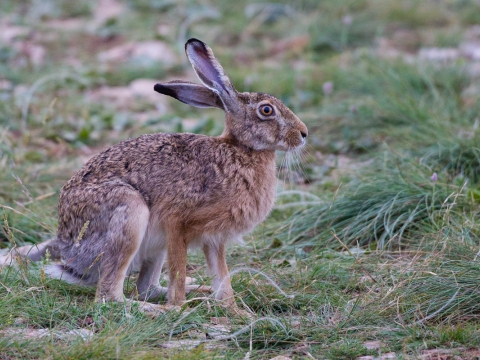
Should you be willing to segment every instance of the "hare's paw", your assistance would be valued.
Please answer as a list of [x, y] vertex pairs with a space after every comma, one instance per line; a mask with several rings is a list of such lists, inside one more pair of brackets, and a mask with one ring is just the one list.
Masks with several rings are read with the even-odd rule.
[[151, 285], [147, 290], [143, 292], [138, 294], [138, 298], [143, 301], [152, 300], [154, 300], [164, 296], [167, 294], [167, 287], [155, 286]]

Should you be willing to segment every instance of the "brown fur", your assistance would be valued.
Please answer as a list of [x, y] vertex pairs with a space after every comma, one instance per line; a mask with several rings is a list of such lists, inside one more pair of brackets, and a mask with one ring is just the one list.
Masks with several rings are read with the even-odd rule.
[[[195, 106], [203, 107], [210, 106], [222, 108], [226, 113], [225, 129], [220, 137], [213, 137], [186, 133], [176, 134], [151, 134], [124, 141], [107, 149], [90, 160], [62, 189], [59, 199], [59, 223], [57, 239], [38, 251], [33, 251], [29, 258], [38, 260], [47, 247], [64, 260], [63, 267], [51, 266], [46, 270], [51, 276], [82, 284], [97, 284], [97, 299], [123, 301], [123, 279], [132, 267], [139, 266], [140, 272], [137, 287], [142, 298], [154, 298], [164, 291], [158, 284], [163, 262], [167, 256], [169, 275], [168, 304], [181, 304], [185, 299], [185, 285], [187, 249], [191, 246], [199, 246], [203, 249], [217, 298], [233, 304], [233, 295], [225, 259], [225, 247], [228, 242], [239, 238], [266, 218], [274, 204], [275, 190], [275, 149], [291, 150], [303, 145], [307, 134], [307, 128], [281, 101], [270, 95], [259, 93], [237, 93], [210, 48], [198, 40], [192, 38], [186, 45], [187, 55], [204, 86], [191, 83], [178, 81], [156, 85], [155, 90]], [[261, 108], [266, 105], [273, 108], [273, 116], [262, 116]], [[83, 228], [84, 234], [79, 240]]]

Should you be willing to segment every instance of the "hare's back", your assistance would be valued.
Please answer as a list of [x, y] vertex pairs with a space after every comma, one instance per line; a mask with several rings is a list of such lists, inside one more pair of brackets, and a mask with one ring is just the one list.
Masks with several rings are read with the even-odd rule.
[[252, 153], [246, 152], [222, 139], [202, 135], [185, 133], [175, 134], [167, 134], [157, 133], [126, 140], [105, 150], [90, 160], [63, 188], [63, 192], [68, 192], [72, 188], [85, 187], [86, 185], [103, 184], [118, 181], [127, 184], [140, 192], [149, 206], [159, 201], [182, 201], [187, 205], [198, 205], [198, 203], [214, 202], [232, 192], [238, 194], [238, 186], [244, 187], [252, 185], [258, 176], [255, 174], [258, 160]]
[[194, 144], [208, 142], [209, 138], [203, 135], [183, 133], [179, 134], [168, 134], [158, 133], [156, 134], [147, 134], [136, 138], [128, 139], [108, 148], [92, 158], [74, 175], [64, 188], [85, 184], [93, 184], [104, 183], [116, 179], [120, 179], [129, 182], [138, 183], [152, 178], [152, 173], [161, 168], [170, 169], [174, 166], [190, 162], [196, 157]]

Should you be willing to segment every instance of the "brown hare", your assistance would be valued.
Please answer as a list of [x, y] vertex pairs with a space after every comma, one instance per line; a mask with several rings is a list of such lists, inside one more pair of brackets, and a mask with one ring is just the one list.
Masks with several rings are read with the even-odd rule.
[[[307, 128], [279, 99], [264, 93], [238, 93], [210, 48], [202, 41], [191, 38], [185, 45], [186, 54], [202, 85], [182, 80], [156, 84], [154, 90], [196, 107], [217, 107], [226, 113], [224, 132], [216, 137], [186, 133], [172, 134], [157, 133], [126, 140], [105, 150], [87, 162], [61, 190], [58, 208], [58, 231], [56, 239], [32, 248], [28, 255], [31, 260], [40, 260], [49, 249], [52, 257], [62, 258], [63, 265], [49, 265], [44, 269], [47, 274], [74, 284], [97, 285], [96, 299], [106, 301], [123, 301], [124, 277], [134, 268], [139, 268], [137, 289], [141, 299], [152, 299], [167, 291], [168, 304], [177, 305], [185, 301], [187, 248], [195, 246], [202, 247], [213, 283], [211, 288], [216, 298], [230, 305], [235, 304], [226, 261], [226, 244], [239, 239], [267, 217], [274, 203], [276, 179], [275, 150], [294, 150], [306, 144]], [[168, 289], [159, 287], [159, 279], [166, 258], [169, 277]]]

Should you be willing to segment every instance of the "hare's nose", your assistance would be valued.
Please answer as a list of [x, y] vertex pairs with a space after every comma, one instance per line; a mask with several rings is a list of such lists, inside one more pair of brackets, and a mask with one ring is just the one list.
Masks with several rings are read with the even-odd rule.
[[308, 134], [306, 132], [302, 131], [300, 131], [302, 138], [306, 138]]

